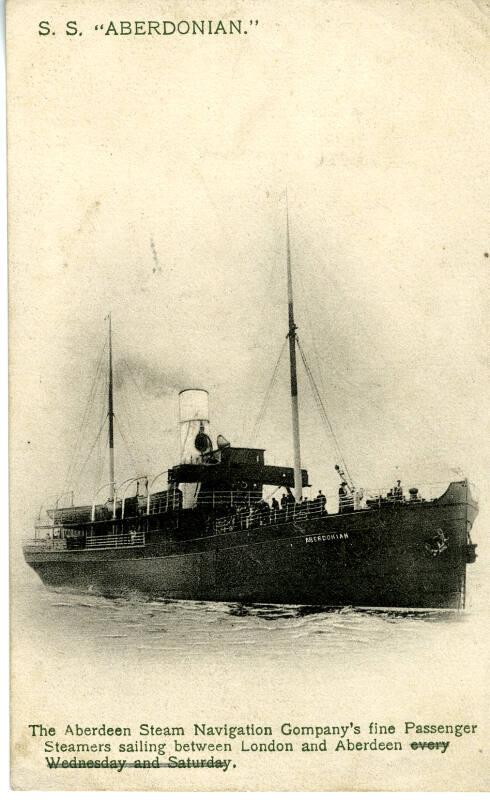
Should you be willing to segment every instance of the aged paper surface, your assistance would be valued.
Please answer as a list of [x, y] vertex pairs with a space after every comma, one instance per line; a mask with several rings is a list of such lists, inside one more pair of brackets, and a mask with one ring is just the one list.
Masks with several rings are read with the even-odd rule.
[[[488, 4], [480, 0], [303, 2], [118, 2], [9, 0], [7, 13], [11, 429], [12, 784], [16, 789], [293, 790], [488, 790], [488, 709], [488, 397]], [[201, 387], [209, 390], [213, 438], [221, 433], [234, 445], [266, 448], [267, 463], [292, 465], [287, 355], [270, 379], [288, 328], [286, 298], [286, 190], [287, 186], [298, 336], [310, 354], [336, 440], [321, 420], [304, 371], [299, 374], [303, 465], [309, 469], [312, 493], [337, 494], [338, 447], [361, 486], [422, 485], [467, 477], [478, 487], [480, 508], [472, 533], [479, 559], [467, 566], [465, 612], [404, 613], [317, 609], [293, 604], [175, 601], [138, 591], [99, 593], [94, 586], [49, 590], [25, 563], [22, 548], [41, 506], [71, 505], [62, 492], [76, 489], [75, 504], [88, 504], [107, 480], [105, 412], [107, 316], [111, 312], [114, 356], [115, 464], [117, 479], [155, 475], [178, 462], [177, 395], [182, 388]], [[427, 559], [446, 558], [444, 530], [427, 542]]]

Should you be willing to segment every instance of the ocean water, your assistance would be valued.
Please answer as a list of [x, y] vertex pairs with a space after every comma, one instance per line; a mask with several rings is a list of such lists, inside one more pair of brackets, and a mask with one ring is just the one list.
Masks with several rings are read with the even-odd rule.
[[16, 615], [20, 629], [27, 632], [31, 645], [57, 659], [72, 651], [85, 658], [136, 658], [144, 662], [189, 660], [191, 652], [193, 659], [218, 660], [238, 660], [242, 663], [269, 660], [287, 669], [289, 662], [301, 660], [321, 661], [332, 666], [348, 661], [364, 660], [370, 656], [433, 659], [439, 650], [460, 652], [473, 647], [488, 613], [479, 565], [469, 567], [468, 572], [478, 573], [468, 579], [467, 609], [461, 612], [440, 610], [424, 612], [379, 610], [337, 609], [297, 605], [252, 605], [228, 602], [176, 601], [132, 592], [119, 596], [105, 596], [93, 590], [81, 591], [68, 588], [49, 589], [27, 568], [22, 569], [22, 576], [16, 587]]

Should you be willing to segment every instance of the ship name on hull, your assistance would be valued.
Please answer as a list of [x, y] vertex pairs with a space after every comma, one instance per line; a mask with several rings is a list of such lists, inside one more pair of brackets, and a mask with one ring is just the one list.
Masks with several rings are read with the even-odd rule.
[[323, 542], [325, 541], [349, 539], [348, 533], [332, 533], [330, 534], [323, 534], [308, 536], [305, 537], [305, 542], [308, 543]]

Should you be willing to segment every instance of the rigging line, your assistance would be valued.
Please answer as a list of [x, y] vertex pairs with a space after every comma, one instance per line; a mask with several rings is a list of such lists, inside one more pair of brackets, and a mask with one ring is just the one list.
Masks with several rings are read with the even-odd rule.
[[[74, 488], [78, 489], [86, 463], [76, 472], [75, 471], [76, 463], [74, 466], [71, 479], [74, 483]], [[104, 400], [101, 405], [101, 415], [98, 424], [101, 431], [107, 417], [107, 411]], [[108, 377], [106, 373], [102, 388], [103, 398], [106, 396], [108, 387]], [[98, 433], [94, 441], [94, 446], [98, 441], [98, 452], [100, 452], [100, 436]], [[90, 452], [87, 457], [86, 461], [90, 458]], [[95, 394], [94, 399], [95, 401]]]
[[94, 472], [93, 496], [101, 484], [103, 461], [103, 457], [105, 456], [105, 452], [106, 448], [102, 448], [102, 437], [99, 437], [98, 442], [97, 450], [95, 467]]
[[[268, 318], [265, 307], [270, 308], [269, 301], [269, 290], [273, 281], [274, 274], [277, 270], [277, 263], [275, 258], [273, 257], [266, 285], [262, 295], [262, 300], [259, 307], [260, 313], [260, 321]], [[252, 341], [253, 341], [250, 352], [255, 352], [258, 346], [260, 338], [264, 339], [263, 332], [263, 325], [259, 325], [256, 330]], [[241, 417], [244, 421], [242, 427], [242, 435], [244, 438], [247, 417], [245, 412], [247, 401], [245, 396], [241, 409]], [[276, 257], [278, 252], [273, 252]]]
[[114, 415], [120, 435], [128, 451], [132, 466], [135, 472], [138, 472], [138, 468], [134, 460], [133, 454], [123, 433], [121, 425], [118, 416]]
[[299, 269], [297, 272], [298, 275], [302, 298], [306, 314], [305, 315], [310, 337], [313, 344], [313, 350], [316, 362], [316, 366], [323, 394], [325, 394], [325, 389], [323, 381], [323, 377], [320, 358], [311, 317], [310, 308], [308, 302], [308, 295], [306, 291], [302, 273]]
[[94, 473], [93, 494], [95, 494], [97, 488], [100, 484], [100, 472], [102, 453], [101, 443], [101, 439], [99, 437], [97, 448], [95, 466]]
[[296, 339], [305, 368], [307, 376], [310, 382], [310, 385], [313, 391], [314, 399], [322, 417], [324, 416], [328, 419], [326, 412], [321, 401], [321, 397], [310, 366], [306, 358], [306, 355], [299, 341], [297, 336]]
[[101, 438], [99, 438], [98, 441], [96, 453], [95, 467], [94, 472], [97, 480], [100, 467], [100, 463], [102, 455]]
[[101, 485], [102, 481], [102, 477], [104, 473], [107, 454], [107, 448], [102, 449], [102, 457], [100, 469], [96, 484], [94, 487], [94, 494]]
[[143, 394], [135, 379], [132, 371], [126, 359], [122, 359], [122, 362], [125, 366], [129, 374], [132, 381], [136, 388], [138, 393], [143, 401], [145, 402], [145, 399]]
[[[122, 363], [124, 364], [142, 402], [139, 406], [139, 410], [143, 417], [150, 420], [153, 424], [153, 427], [157, 428], [158, 426], [157, 421], [152, 413], [147, 413], [151, 406], [148, 400], [143, 393], [137, 382], [133, 372], [126, 359], [122, 358]], [[143, 455], [148, 464], [150, 463], [150, 459], [145, 451]]]
[[341, 448], [324, 406], [322, 398], [315, 383], [313, 374], [305, 359], [305, 367], [313, 389], [317, 396], [317, 405], [321, 417], [330, 430], [337, 452], [339, 458], [344, 467], [351, 484], [353, 484], [353, 480], [348, 468], [345, 458], [343, 455]]
[[73, 456], [69, 468], [66, 478], [67, 485], [73, 479], [75, 471], [77, 458], [79, 451], [80, 444], [88, 422], [90, 408], [96, 397], [102, 362], [107, 342], [105, 341], [99, 358], [91, 389], [86, 404], [80, 427], [76, 438]]
[[[305, 288], [301, 269], [298, 274], [302, 296], [302, 300], [306, 311], [306, 320], [313, 348], [314, 359], [316, 363], [316, 369], [322, 394], [326, 395], [325, 383], [321, 360], [315, 331], [310, 318], [310, 311], [307, 299], [308, 295]], [[355, 405], [361, 409], [361, 404], [359, 401], [359, 391], [363, 388], [361, 383], [352, 381], [348, 375], [334, 363], [328, 363], [328, 370], [334, 374], [342, 385], [342, 392], [354, 400]], [[377, 408], [384, 414], [390, 415], [396, 425], [399, 421], [377, 401], [371, 397], [370, 404]], [[427, 416], [425, 419], [433, 434], [437, 435], [435, 430]], [[351, 387], [354, 391], [348, 391], [346, 385]]]
[[65, 479], [65, 488], [68, 487], [74, 476], [77, 460], [79, 453], [79, 449], [88, 420], [89, 410], [95, 398], [97, 386], [103, 358], [107, 344], [107, 337], [106, 337], [98, 360], [95, 373], [86, 403], [82, 419], [75, 441], [72, 458], [71, 458]]
[[264, 499], [266, 502], [272, 498], [277, 492], [281, 490], [281, 487], [273, 487], [271, 491], [268, 493]]
[[124, 384], [120, 396], [125, 413], [125, 424], [127, 428], [128, 438], [130, 439], [130, 443], [135, 454], [141, 464], [145, 461], [148, 465], [150, 462], [147, 452], [141, 449], [134, 434], [131, 420], [131, 416], [129, 408], [129, 401], [126, 395]]
[[[107, 415], [107, 410], [105, 404], [105, 396], [107, 395], [108, 383], [108, 377], [106, 373], [103, 384], [100, 388], [102, 389], [103, 399], [101, 405], [101, 413], [96, 430], [101, 429], [95, 438], [94, 443], [98, 443], [98, 449], [100, 452], [101, 439], [100, 432], [103, 428]], [[72, 475], [72, 480], [74, 481], [75, 487], [78, 490], [85, 464], [75, 473], [75, 464]], [[86, 459], [90, 458], [90, 452]], [[95, 394], [94, 396], [94, 402], [95, 400]]]
[[338, 456], [352, 485], [354, 484], [351, 476], [349, 470], [333, 428], [329, 418], [324, 404], [308, 362], [304, 351], [297, 336], [296, 339], [302, 360], [314, 394], [316, 397], [318, 407], [321, 413], [321, 417], [327, 425], [329, 429], [337, 451]]
[[[133, 469], [137, 472], [141, 471], [138, 465], [135, 460], [135, 456], [133, 454], [135, 448], [131, 446], [131, 442], [129, 442], [124, 433], [123, 427], [126, 427], [126, 422], [124, 426], [122, 425], [122, 421], [119, 416], [113, 415], [116, 420], [118, 430], [127, 450], [131, 463]], [[130, 439], [131, 437], [127, 429], [128, 438]]]
[[[313, 348], [314, 361], [316, 362], [316, 369], [322, 393], [325, 397], [326, 392], [322, 366], [322, 362], [320, 357], [319, 350], [311, 317], [310, 308], [308, 302], [308, 295], [305, 288], [302, 271], [298, 270], [298, 275], [303, 305], [304, 305], [306, 321]], [[321, 405], [322, 401], [320, 392], [318, 390], [318, 395], [317, 406], [321, 416], [322, 410]], [[349, 380], [344, 378], [344, 382], [348, 383], [355, 388], [356, 388]], [[313, 370], [308, 366], [313, 379]], [[329, 370], [332, 370], [332, 366], [329, 364]], [[298, 347], [299, 345], [299, 340], [297, 337]], [[333, 371], [337, 372], [334, 367]]]
[[308, 362], [307, 362], [305, 354], [300, 347], [300, 352], [309, 382], [313, 392], [314, 399], [322, 420], [328, 427], [333, 438], [337, 454], [344, 464], [344, 461], [339, 444], [323, 404], [321, 398], [318, 388], [315, 382], [314, 377]]
[[[96, 481], [93, 489], [94, 495], [101, 483], [105, 464], [105, 460], [107, 452], [107, 448], [102, 446], [102, 437], [99, 437], [98, 441], [97, 454], [95, 473]], [[104, 396], [107, 396], [108, 386], [108, 376], [106, 373], [104, 384]], [[102, 414], [100, 423], [101, 425], [106, 417], [106, 410], [104, 402], [102, 405]]]
[[265, 412], [267, 406], [276, 380], [279, 367], [282, 357], [288, 340], [287, 336], [283, 343], [277, 360], [267, 389], [261, 406], [253, 427], [251, 435], [251, 443], [254, 444], [262, 423]]
[[79, 473], [78, 479], [76, 484], [77, 488], [80, 481], [85, 468], [91, 456], [98, 439], [101, 434], [106, 422], [105, 418], [100, 428], [94, 441]]
[[131, 441], [130, 443], [136, 453], [137, 450], [135, 438], [132, 432], [130, 416], [128, 404], [123, 386], [121, 386], [121, 391], [118, 395], [121, 401], [121, 405], [123, 408], [124, 414], [124, 418], [125, 426], [127, 423], [128, 436]]
[[[299, 282], [302, 294], [302, 298], [306, 313], [306, 320], [313, 349], [314, 360], [316, 363], [316, 370], [322, 394], [326, 395], [325, 381], [322, 366], [322, 360], [320, 356], [315, 330], [310, 317], [310, 310], [307, 298], [308, 296], [305, 287], [301, 270], [298, 272]], [[329, 372], [333, 372], [343, 384], [347, 384], [355, 390], [359, 391], [360, 386], [351, 381], [342, 371], [337, 369], [336, 365], [329, 362], [328, 367]], [[354, 397], [354, 395], [343, 388], [343, 389], [349, 396]]]
[[348, 472], [347, 468], [345, 464], [345, 460], [340, 449], [340, 447], [333, 432], [333, 430], [328, 417], [322, 404], [319, 396], [315, 390], [314, 380], [311, 372], [305, 364], [305, 367], [307, 374], [314, 396], [318, 412], [324, 425], [329, 428], [333, 439], [337, 457], [340, 462], [344, 465], [346, 472]]

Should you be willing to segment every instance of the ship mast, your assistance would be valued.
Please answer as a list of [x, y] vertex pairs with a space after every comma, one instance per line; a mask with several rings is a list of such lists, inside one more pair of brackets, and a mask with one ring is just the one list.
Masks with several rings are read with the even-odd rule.
[[291, 402], [292, 416], [292, 427], [294, 462], [294, 496], [297, 503], [301, 501], [302, 490], [301, 456], [300, 447], [299, 416], [297, 376], [296, 357], [296, 331], [297, 327], [294, 320], [293, 294], [291, 261], [288, 205], [286, 209], [287, 235], [287, 274], [288, 296], [288, 315], [289, 325], [288, 330], [290, 365]]
[[108, 316], [109, 336], [109, 368], [108, 391], [108, 409], [109, 431], [109, 467], [110, 499], [113, 500], [115, 496], [115, 480], [114, 457], [114, 418], [113, 395], [113, 378], [112, 355], [112, 335], [111, 312]]

